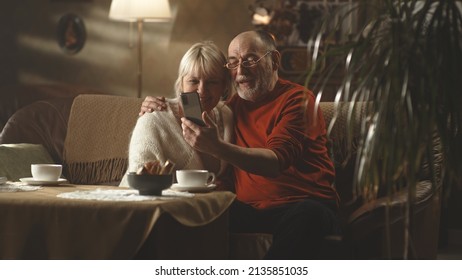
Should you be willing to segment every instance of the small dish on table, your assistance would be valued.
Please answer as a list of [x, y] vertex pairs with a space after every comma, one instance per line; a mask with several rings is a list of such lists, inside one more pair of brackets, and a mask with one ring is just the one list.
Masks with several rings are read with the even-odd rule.
[[200, 193], [205, 193], [213, 191], [217, 187], [216, 184], [212, 184], [200, 186], [184, 186], [177, 184], [173, 184], [171, 187], [172, 190], [177, 191], [183, 192]]
[[61, 178], [60, 178], [57, 180], [49, 180], [51, 181], [45, 180], [37, 180], [32, 177], [29, 177], [25, 178], [20, 178], [20, 181], [25, 183], [29, 185], [46, 185], [55, 186], [64, 184], [68, 183], [67, 179]]

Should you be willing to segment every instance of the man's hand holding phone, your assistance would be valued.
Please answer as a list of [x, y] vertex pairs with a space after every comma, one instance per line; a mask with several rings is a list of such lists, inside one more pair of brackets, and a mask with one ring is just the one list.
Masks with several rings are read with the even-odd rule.
[[213, 155], [220, 146], [221, 139], [219, 136], [217, 125], [210, 116], [207, 112], [203, 112], [203, 118], [205, 121], [205, 126], [200, 126], [192, 121], [185, 117], [181, 118], [183, 134], [185, 141], [191, 146], [197, 150], [203, 152]]

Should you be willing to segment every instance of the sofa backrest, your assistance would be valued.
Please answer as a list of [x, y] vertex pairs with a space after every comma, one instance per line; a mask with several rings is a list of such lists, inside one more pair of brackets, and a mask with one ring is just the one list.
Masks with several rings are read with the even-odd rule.
[[58, 163], [62, 163], [62, 154], [68, 119], [71, 106], [74, 98], [80, 94], [105, 94], [91, 89], [72, 85], [61, 85], [57, 84], [49, 85], [28, 85], [14, 84], [16, 85], [0, 86], [0, 144], [9, 144], [26, 143], [41, 144], [46, 148], [52, 157], [54, 162]]
[[20, 109], [28, 105], [41, 100], [65, 98], [73, 98], [78, 95], [86, 93], [97, 94], [102, 94], [104, 93], [90, 89], [73, 85], [57, 84], [43, 84], [45, 85], [33, 84], [29, 85], [25, 84], [14, 84], [10, 85], [5, 85], [0, 87], [0, 131], [1, 131], [12, 115]]
[[[367, 128], [367, 111], [371, 103], [365, 102], [340, 102], [336, 104], [335, 102], [321, 102], [320, 105], [328, 129], [329, 147], [336, 171], [335, 186], [340, 197], [341, 202], [342, 214], [348, 220], [351, 214], [360, 208], [367, 202], [356, 191], [355, 181], [358, 149], [361, 144], [362, 138], [364, 134], [363, 130]], [[432, 194], [431, 187], [433, 177], [436, 181], [437, 186], [441, 185], [442, 164], [441, 142], [435, 133], [433, 138], [431, 155], [425, 154], [421, 164], [420, 173], [416, 175], [420, 185], [417, 188], [418, 201], [428, 199]], [[378, 197], [384, 196], [386, 192], [384, 186], [378, 186]], [[431, 167], [428, 158], [433, 157]]]
[[361, 132], [361, 126], [365, 117], [368, 103], [364, 102], [359, 102], [355, 103], [349, 102], [320, 102], [320, 109], [322, 110], [326, 125], [328, 129], [329, 147], [330, 153], [334, 163], [336, 172], [335, 185], [341, 201], [342, 212], [347, 215], [358, 207], [360, 202], [355, 194], [353, 186], [355, 173], [357, 149], [359, 144]]
[[52, 157], [54, 162], [58, 163], [62, 163], [62, 154], [65, 136], [67, 129], [67, 124], [69, 113], [74, 97], [65, 97], [63, 98], [54, 98], [36, 101], [19, 109], [10, 117], [0, 134], [0, 144], [9, 144], [26, 143], [39, 144], [43, 145]]

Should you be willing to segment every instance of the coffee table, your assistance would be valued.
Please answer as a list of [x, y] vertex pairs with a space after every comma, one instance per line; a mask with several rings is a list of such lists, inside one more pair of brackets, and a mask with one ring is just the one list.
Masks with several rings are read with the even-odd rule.
[[70, 185], [44, 186], [37, 191], [14, 192], [0, 192], [0, 259], [226, 259], [228, 255], [228, 208], [236, 196], [232, 193], [218, 191], [201, 194], [196, 194], [192, 197], [170, 197], [141, 201], [109, 201], [60, 198], [60, 194], [79, 191], [108, 190], [121, 190], [122, 188], [108, 186]]

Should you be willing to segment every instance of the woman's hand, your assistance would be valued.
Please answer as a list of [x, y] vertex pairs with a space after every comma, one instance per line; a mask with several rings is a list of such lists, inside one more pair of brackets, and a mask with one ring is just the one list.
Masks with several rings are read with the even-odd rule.
[[159, 97], [147, 96], [144, 101], [143, 101], [140, 109], [139, 116], [141, 116], [145, 113], [149, 113], [155, 111], [163, 111], [167, 109], [167, 104], [165, 98], [166, 97]]

